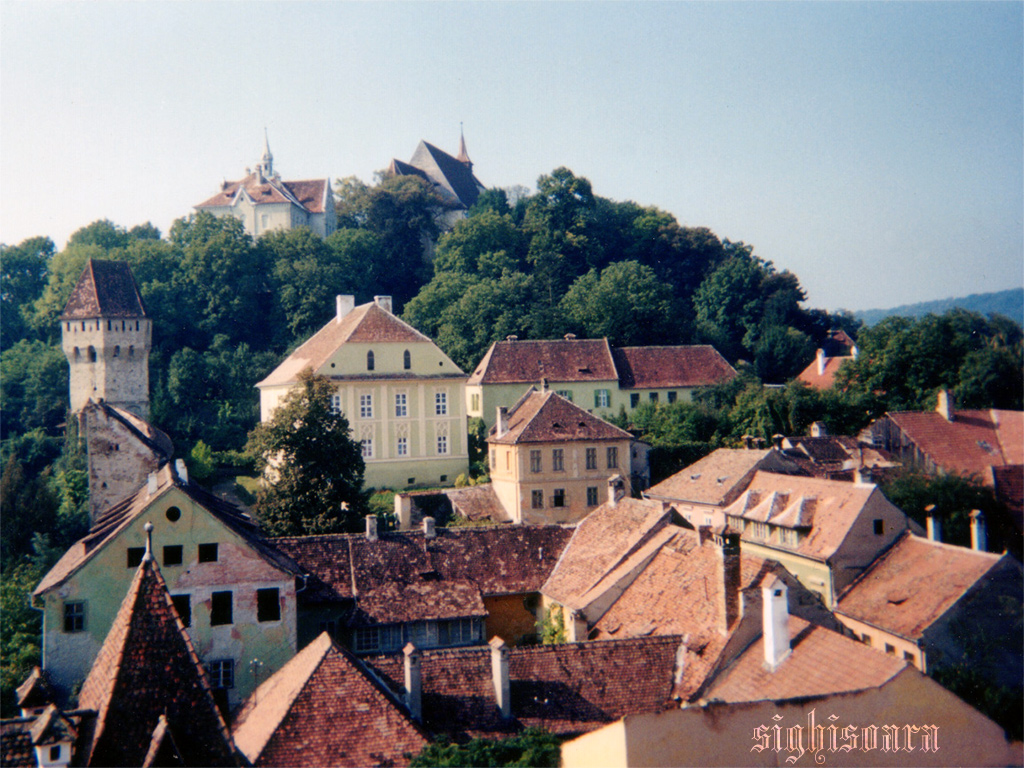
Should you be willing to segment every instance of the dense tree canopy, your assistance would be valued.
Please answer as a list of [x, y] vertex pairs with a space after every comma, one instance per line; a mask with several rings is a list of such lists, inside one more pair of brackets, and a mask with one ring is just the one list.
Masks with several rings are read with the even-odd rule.
[[300, 374], [297, 386], [287, 394], [269, 421], [260, 423], [250, 435], [248, 451], [256, 457], [258, 470], [271, 480], [262, 486], [257, 496], [255, 510], [263, 530], [275, 536], [331, 533], [357, 530], [366, 507], [362, 490], [364, 466], [360, 445], [351, 439], [347, 418], [332, 409], [333, 384], [326, 378], [313, 375], [308, 369]]

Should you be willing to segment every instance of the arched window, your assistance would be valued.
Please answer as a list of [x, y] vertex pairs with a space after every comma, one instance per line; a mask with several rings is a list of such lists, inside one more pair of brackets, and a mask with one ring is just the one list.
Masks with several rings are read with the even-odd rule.
[[404, 369], [407, 370], [411, 369], [411, 353], [407, 350], [404, 351], [403, 360]]
[[97, 362], [97, 354], [94, 346], [88, 346], [88, 362]]
[[371, 349], [367, 354], [367, 370], [371, 371], [375, 369], [375, 362], [374, 353]]

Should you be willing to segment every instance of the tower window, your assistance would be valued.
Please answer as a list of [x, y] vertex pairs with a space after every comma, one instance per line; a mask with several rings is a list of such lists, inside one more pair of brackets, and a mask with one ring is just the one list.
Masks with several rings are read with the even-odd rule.
[[403, 366], [405, 370], [411, 369], [411, 356], [410, 351], [406, 350], [403, 355]]
[[367, 352], [367, 370], [372, 372], [375, 368], [375, 363], [374, 352], [371, 350]]
[[74, 358], [76, 361], [80, 359], [81, 353], [80, 355], [80, 350], [77, 346], [74, 349]]
[[112, 330], [112, 322], [113, 321], [109, 320], [107, 322], [107, 329], [108, 331]]
[[140, 325], [138, 319], [135, 324], [135, 329], [137, 332], [140, 328]]
[[118, 357], [120, 356], [120, 347], [119, 345], [115, 345], [113, 352], [113, 357], [117, 358]]
[[88, 349], [88, 362], [97, 362], [97, 354], [95, 348], [91, 345]]
[[129, 359], [134, 357], [134, 346], [130, 344], [128, 354]]
[[218, 591], [211, 594], [210, 625], [214, 626], [230, 624], [233, 622], [232, 598], [233, 596], [231, 591]]

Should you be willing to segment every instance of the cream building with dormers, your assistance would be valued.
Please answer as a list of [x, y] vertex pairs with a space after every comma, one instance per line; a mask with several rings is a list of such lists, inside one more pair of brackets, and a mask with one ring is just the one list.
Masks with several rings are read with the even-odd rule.
[[328, 178], [284, 182], [273, 167], [273, 156], [265, 139], [264, 154], [253, 170], [246, 168], [246, 176], [238, 181], [223, 181], [217, 194], [194, 207], [196, 211], [205, 211], [217, 216], [233, 216], [241, 220], [248, 234], [256, 238], [270, 231], [291, 229], [306, 226], [325, 239], [336, 230], [336, 219], [333, 195]]
[[336, 316], [280, 364], [268, 377], [256, 385], [260, 392], [262, 421], [268, 421], [283, 398], [296, 383], [298, 374], [307, 368], [335, 383], [334, 406], [348, 418], [353, 439], [361, 443], [365, 465], [365, 487], [386, 488], [451, 485], [459, 474], [468, 472], [468, 443], [464, 393], [466, 374], [428, 338], [392, 314], [391, 297], [378, 295], [373, 302], [356, 307], [353, 296], [338, 296]]
[[546, 524], [577, 523], [611, 496], [621, 498], [630, 494], [630, 450], [632, 435], [594, 416], [552, 391], [531, 388], [512, 409], [499, 408], [496, 424], [488, 437], [490, 478], [494, 492], [505, 511], [515, 523]]

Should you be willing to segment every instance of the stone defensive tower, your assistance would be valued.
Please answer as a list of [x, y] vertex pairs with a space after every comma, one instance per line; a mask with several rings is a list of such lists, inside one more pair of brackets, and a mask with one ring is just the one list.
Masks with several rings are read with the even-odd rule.
[[90, 259], [70, 296], [61, 318], [62, 347], [70, 365], [70, 399], [72, 412], [79, 414], [90, 399], [130, 411], [144, 420], [149, 419], [149, 382], [148, 357], [151, 346], [152, 321], [147, 317], [140, 293], [128, 264], [124, 262], [94, 260]]

